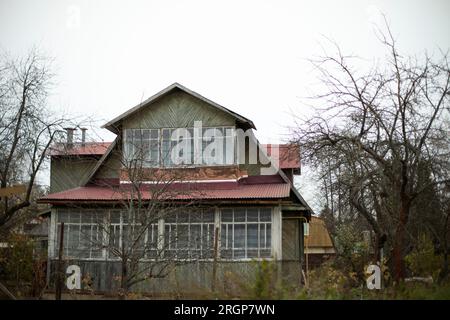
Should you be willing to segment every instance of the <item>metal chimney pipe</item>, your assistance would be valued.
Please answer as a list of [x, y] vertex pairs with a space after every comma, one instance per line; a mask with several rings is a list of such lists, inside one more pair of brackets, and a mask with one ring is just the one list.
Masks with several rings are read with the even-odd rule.
[[73, 143], [74, 131], [77, 129], [75, 128], [63, 128], [65, 129], [67, 133], [67, 137], [66, 144], [67, 148], [69, 148], [73, 147]]
[[81, 128], [82, 134], [82, 138], [81, 145], [84, 147], [86, 143], [86, 134], [87, 128]]

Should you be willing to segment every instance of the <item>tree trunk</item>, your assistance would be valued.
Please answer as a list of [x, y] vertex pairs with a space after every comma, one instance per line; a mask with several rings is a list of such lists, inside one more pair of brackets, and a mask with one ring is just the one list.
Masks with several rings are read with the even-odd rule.
[[406, 269], [404, 259], [404, 251], [405, 243], [406, 227], [409, 211], [409, 205], [406, 199], [402, 197], [399, 215], [399, 219], [395, 235], [395, 240], [393, 252], [394, 268], [394, 280], [398, 283], [404, 279], [406, 275]]
[[387, 241], [387, 237], [385, 233], [381, 234], [382, 235], [376, 234], [376, 236], [375, 261], [379, 261], [381, 265], [384, 262], [382, 261], [381, 260], [381, 249], [385, 248], [384, 247], [385, 242]]
[[121, 288], [120, 296], [119, 296], [121, 300], [125, 300], [127, 296], [128, 292], [128, 268], [127, 263], [126, 261], [122, 261], [121, 270]]

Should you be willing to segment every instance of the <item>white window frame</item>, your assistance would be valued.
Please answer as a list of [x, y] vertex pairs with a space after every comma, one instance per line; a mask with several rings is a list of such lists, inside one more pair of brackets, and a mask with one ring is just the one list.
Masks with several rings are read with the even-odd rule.
[[[223, 232], [223, 227], [225, 227], [226, 233], [225, 235], [221, 234], [221, 241], [219, 250], [221, 255], [221, 260], [241, 260], [264, 259], [272, 259], [272, 249], [273, 243], [272, 239], [273, 209], [268, 207], [235, 207], [233, 208], [224, 208], [221, 210], [220, 231]], [[258, 246], [255, 248], [249, 248], [247, 243], [248, 241], [248, 225], [254, 225], [257, 224], [257, 238]], [[235, 247], [235, 235], [234, 233], [236, 225], [244, 225], [244, 247]], [[248, 221], [247, 213], [249, 209], [253, 210], [258, 209], [258, 221]], [[270, 209], [270, 221], [261, 221], [260, 209]], [[245, 210], [245, 221], [235, 221], [235, 210]], [[232, 211], [232, 221], [223, 221], [223, 211], [230, 210]], [[261, 226], [264, 226], [264, 246], [261, 246]], [[231, 250], [231, 256], [228, 258], [223, 257], [223, 250]], [[236, 257], [235, 254], [237, 250], [244, 250], [244, 257]], [[257, 250], [257, 257], [249, 257], [249, 250]], [[261, 254], [261, 250], [266, 250], [269, 254], [262, 256]], [[270, 243], [267, 247], [267, 242], [268, 234], [270, 234]], [[225, 245], [221, 242], [225, 239]], [[229, 246], [229, 242], [231, 242], [231, 246]]]
[[[195, 158], [196, 154], [195, 145], [194, 141], [195, 137], [194, 132], [196, 128], [192, 127], [180, 128], [166, 127], [155, 129], [149, 129], [131, 128], [123, 130], [123, 146], [124, 160], [130, 161], [133, 154], [135, 154], [134, 147], [134, 130], [150, 130], [149, 135], [150, 139], [149, 141], [151, 149], [152, 141], [157, 141], [158, 145], [158, 158], [155, 164], [148, 165], [144, 160], [144, 167], [156, 168], [180, 168], [185, 167], [189, 168], [194, 167], [228, 166], [235, 165], [237, 161], [236, 140], [235, 126], [209, 126], [207, 127], [202, 127], [200, 148], [201, 157], [202, 162], [198, 164]], [[171, 164], [171, 160], [166, 160], [163, 151], [163, 146], [165, 142], [164, 133], [167, 129], [169, 132], [169, 149], [181, 142], [171, 140], [172, 132], [177, 129], [187, 129], [192, 131], [192, 136], [187, 139], [191, 140], [192, 163], [188, 164], [178, 165]], [[222, 133], [222, 137], [221, 137], [223, 149], [222, 151], [223, 155], [222, 163], [206, 163], [203, 154], [203, 141], [204, 131], [211, 129], [220, 129]], [[228, 143], [231, 142], [231, 149], [232, 157], [231, 161], [227, 161], [229, 157], [227, 152], [229, 149]], [[152, 131], [158, 131], [158, 138], [156, 139], [151, 138], [152, 134]], [[132, 132], [131, 139], [131, 145], [128, 144], [128, 134]], [[144, 135], [141, 131], [141, 137]], [[231, 130], [231, 135], [229, 134]]]
[[[201, 221], [176, 222], [167, 222], [161, 218], [156, 222], [152, 224], [152, 230], [153, 238], [157, 240], [155, 248], [157, 254], [154, 256], [147, 254], [142, 260], [147, 260], [164, 259], [164, 252], [167, 248], [164, 246], [166, 226], [176, 227], [177, 224], [184, 224], [188, 225], [188, 244], [191, 240], [191, 225], [200, 225], [201, 240], [200, 256], [193, 257], [189, 252], [186, 257], [181, 258], [180, 260], [188, 260], [211, 261], [214, 259], [214, 241], [215, 229], [218, 228], [218, 248], [217, 257], [224, 261], [273, 260], [274, 255], [273, 250], [276, 245], [273, 232], [275, 223], [274, 216], [274, 207], [254, 206], [250, 207], [214, 207], [202, 208], [206, 211], [212, 210], [213, 220], [205, 222], [202, 215]], [[60, 215], [65, 212], [69, 213], [69, 221], [72, 219], [70, 215], [77, 213], [80, 218], [78, 222], [65, 222], [65, 228], [69, 229], [73, 225], [79, 226], [79, 244], [81, 240], [81, 226], [87, 224], [94, 225], [97, 223], [81, 223], [81, 216], [85, 210], [93, 210], [95, 214], [102, 213], [103, 221], [107, 225], [107, 229], [102, 227], [103, 233], [101, 236], [104, 244], [109, 244], [110, 237], [114, 236], [115, 232], [119, 232], [119, 249], [122, 248], [124, 222], [123, 217], [127, 210], [114, 208], [102, 209], [81, 208], [79, 209], [63, 208], [54, 209], [55, 214], [54, 233], [52, 244], [53, 248], [51, 256], [57, 259], [59, 246], [58, 242], [60, 227]], [[244, 245], [245, 255], [242, 257], [235, 257], [234, 253], [234, 249], [239, 250], [239, 248], [234, 248], [233, 237], [232, 238], [232, 249], [230, 258], [221, 257], [223, 248], [222, 243], [222, 228], [223, 224], [232, 225], [236, 222], [222, 222], [222, 210], [232, 210], [234, 219], [234, 210], [241, 209], [245, 209], [246, 218], [245, 221], [235, 223], [245, 224], [244, 239]], [[106, 247], [97, 249], [89, 248], [89, 257], [72, 256], [68, 247], [68, 233], [65, 233], [64, 255], [77, 260], [107, 260], [116, 261], [120, 259], [113, 255]], [[247, 225], [254, 224], [258, 225], [258, 248], [248, 248], [247, 243]], [[247, 221], [247, 209], [258, 209], [258, 221]], [[270, 221], [261, 221], [260, 209], [270, 209]], [[265, 245], [261, 246], [260, 239], [261, 225], [264, 225], [265, 231]], [[112, 212], [120, 213], [119, 223], [110, 221]], [[248, 250], [258, 250], [258, 257], [248, 257]], [[149, 229], [145, 235], [144, 245], [148, 247], [149, 235]], [[203, 241], [204, 236], [207, 232], [211, 232], [212, 236], [208, 238], [207, 243]], [[102, 253], [98, 256], [94, 257], [92, 252], [99, 249]], [[271, 238], [270, 245], [267, 247], [267, 235], [270, 231]], [[269, 254], [261, 257], [261, 250], [267, 250]], [[204, 250], [212, 250], [211, 255], [205, 255]], [[180, 214], [199, 214], [194, 212], [186, 212]], [[198, 251], [187, 246], [187, 252], [193, 250]], [[181, 248], [175, 247], [175, 254]], [[115, 229], [111, 233], [111, 227]], [[223, 239], [227, 240], [226, 234]], [[234, 230], [233, 226], [230, 230]], [[207, 249], [210, 245], [211, 249]]]

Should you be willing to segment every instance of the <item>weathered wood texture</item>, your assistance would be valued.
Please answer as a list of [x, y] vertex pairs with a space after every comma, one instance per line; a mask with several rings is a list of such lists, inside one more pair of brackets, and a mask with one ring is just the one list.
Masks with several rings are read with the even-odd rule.
[[182, 91], [178, 90], [167, 95], [149, 105], [127, 118], [123, 120], [122, 129], [133, 128], [171, 128], [194, 127], [194, 121], [202, 121], [202, 126], [235, 126], [236, 120], [232, 116]]
[[299, 254], [299, 243], [298, 239], [299, 235], [298, 224], [298, 219], [283, 219], [282, 238], [282, 253], [283, 259], [288, 260], [298, 260], [300, 255]]
[[307, 238], [307, 244], [309, 248], [313, 248], [334, 249], [334, 247], [328, 231], [326, 227], [325, 222], [321, 219], [317, 217], [312, 216], [309, 224], [310, 234]]
[[[171, 273], [165, 278], [153, 278], [140, 283], [131, 289], [136, 292], [152, 294], [156, 296], [165, 296], [176, 297], [194, 295], [205, 295], [205, 298], [211, 293], [213, 265], [213, 261], [197, 261], [181, 265], [173, 269]], [[120, 282], [120, 262], [102, 261], [82, 261], [73, 260], [65, 262], [65, 268], [70, 265], [74, 264], [80, 266], [82, 277], [82, 289], [100, 292], [114, 293], [118, 290]], [[217, 263], [216, 284], [216, 292], [220, 292], [232, 295], [241, 292], [243, 287], [251, 288], [256, 280], [257, 271], [259, 262], [255, 261], [237, 262], [221, 261]], [[298, 280], [291, 281], [298, 278], [298, 262], [276, 262], [275, 264], [281, 272], [278, 274], [285, 279], [289, 279], [288, 283], [299, 283]], [[50, 280], [49, 287], [54, 288], [54, 275], [56, 268], [56, 259], [50, 262]]]
[[[143, 180], [154, 180], [154, 177], [163, 177], [169, 180], [177, 180], [179, 179], [183, 181], [200, 180], [206, 180], [217, 179], [221, 180], [228, 179], [237, 179], [240, 177], [248, 175], [246, 171], [240, 171], [238, 167], [234, 166], [216, 166], [212, 167], [204, 167], [168, 169], [161, 169], [143, 168], [140, 177]], [[129, 181], [128, 171], [122, 168], [120, 176], [121, 181]]]
[[81, 186], [81, 184], [94, 168], [98, 158], [92, 157], [59, 157], [55, 158], [52, 158], [51, 162], [50, 177], [50, 193], [58, 192], [74, 188]]

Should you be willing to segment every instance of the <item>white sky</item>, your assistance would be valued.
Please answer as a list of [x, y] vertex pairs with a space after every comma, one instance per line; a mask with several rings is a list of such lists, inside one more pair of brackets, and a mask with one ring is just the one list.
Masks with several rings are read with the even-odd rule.
[[[123, 1], [43, 1], [0, 0], [0, 48], [14, 55], [22, 54], [34, 45], [55, 58], [57, 84], [50, 102], [55, 109], [95, 117], [102, 124], [172, 83], [177, 82], [253, 120], [258, 129], [256, 133], [261, 142], [276, 142], [282, 139], [288, 125], [292, 123], [291, 111], [301, 115], [306, 110], [300, 98], [308, 95], [308, 89], [317, 81], [307, 60], [321, 53], [321, 46], [328, 46], [323, 36], [331, 38], [338, 43], [343, 51], [369, 58], [381, 56], [380, 46], [373, 33], [373, 23], [382, 21], [379, 11], [386, 14], [401, 51], [406, 54], [420, 54], [426, 49], [429, 53], [436, 52], [438, 47], [448, 51], [450, 47], [450, 1], [367, 1], [362, 0], [346, 1], [242, 1]], [[101, 137], [109, 142], [114, 137], [105, 130], [97, 130]]]

